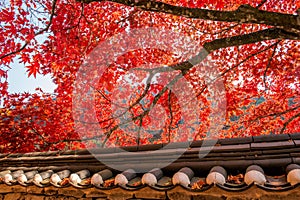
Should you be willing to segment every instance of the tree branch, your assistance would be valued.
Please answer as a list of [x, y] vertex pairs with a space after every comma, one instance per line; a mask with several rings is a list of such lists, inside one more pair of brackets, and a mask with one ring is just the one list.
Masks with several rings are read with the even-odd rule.
[[[281, 27], [291, 29], [295, 29], [300, 31], [300, 25], [297, 21], [297, 16], [295, 15], [279, 13], [271, 12], [260, 10], [249, 5], [241, 5], [237, 10], [233, 11], [220, 11], [195, 8], [182, 7], [168, 4], [166, 3], [153, 1], [141, 0], [107, 0], [110, 2], [121, 4], [132, 7], [137, 7], [143, 10], [148, 11], [158, 12], [180, 16], [190, 18], [194, 18], [207, 20], [229, 22], [244, 23], [248, 23], [263, 24], [270, 25], [276, 27]], [[101, 2], [104, 0], [77, 0], [80, 2], [86, 3], [97, 2]]]
[[258, 42], [267, 40], [280, 39], [289, 39], [293, 40], [300, 39], [300, 34], [297, 34], [285, 31], [285, 30], [277, 28], [269, 28], [271, 29], [267, 29], [247, 34], [230, 37], [223, 38], [214, 40], [210, 42], [205, 43], [203, 46], [204, 47], [197, 55], [186, 61], [170, 66], [168, 66], [175, 70], [181, 70], [182, 72], [187, 71], [197, 64], [204, 60], [208, 54], [218, 49], [234, 46], [236, 46], [255, 43]]
[[275, 54], [277, 47], [279, 43], [279, 40], [274, 47], [273, 51], [269, 59], [268, 58], [268, 62], [264, 72], [263, 80], [264, 84], [265, 90], [269, 88], [268, 87], [266, 83], [267, 73], [267, 72], [271, 65], [271, 63]]
[[171, 103], [171, 90], [169, 90], [168, 97], [168, 106], [170, 113], [170, 120], [168, 128], [168, 142], [172, 141], [171, 140], [171, 132], [173, 120], [173, 115]]
[[261, 4], [260, 2], [258, 6], [255, 7], [258, 8], [259, 8], [263, 6], [267, 1], [268, 0], [262, 0]]
[[[55, 7], [56, 7], [57, 0], [53, 0], [53, 2], [51, 10], [50, 19], [49, 17], [49, 22], [45, 28], [35, 33], [34, 36], [36, 36], [40, 35], [49, 30], [50, 26], [51, 26], [55, 11]], [[0, 55], [0, 60], [12, 55], [16, 54], [20, 52], [25, 49], [30, 42], [30, 41], [31, 40], [27, 41], [23, 44], [23, 46], [16, 50], [9, 53], [5, 54], [1, 56]]]
[[257, 117], [253, 120], [250, 121], [253, 122], [254, 122], [267, 117], [278, 117], [288, 113], [292, 111], [294, 111], [300, 108], [300, 105], [294, 107], [281, 112], [277, 112], [265, 115], [262, 115]]
[[289, 124], [295, 119], [300, 117], [300, 112], [290, 118], [284, 123], [282, 128], [280, 132], [281, 135], [282, 133], [283, 135], [284, 131], [288, 125]]

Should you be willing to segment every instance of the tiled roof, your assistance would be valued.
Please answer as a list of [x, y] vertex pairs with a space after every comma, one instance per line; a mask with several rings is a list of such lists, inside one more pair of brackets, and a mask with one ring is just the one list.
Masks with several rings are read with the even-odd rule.
[[[163, 148], [163, 144], [126, 147], [124, 152], [117, 148], [96, 149], [71, 151], [39, 152], [20, 154], [0, 154], [0, 174], [1, 184], [14, 185], [19, 184], [25, 186], [35, 185], [39, 187], [47, 187], [51, 186], [62, 187], [88, 188], [92, 187], [102, 190], [109, 190], [115, 188], [120, 188], [130, 191], [135, 191], [145, 187], [149, 187], [154, 190], [161, 191], [168, 191], [175, 187], [179, 187], [192, 192], [202, 192], [213, 187], [218, 187], [228, 192], [242, 191], [250, 188], [254, 185], [266, 191], [282, 191], [291, 190], [298, 187], [300, 182], [300, 134], [288, 134], [284, 135], [278, 135], [258, 136], [245, 138], [225, 139], [218, 140], [212, 149], [202, 146], [204, 141], [195, 141], [188, 144], [189, 148], [183, 148], [188, 143], [177, 143], [159, 152], [154, 151]], [[183, 153], [176, 161], [162, 168], [157, 168], [156, 163], [168, 162], [170, 157], [178, 152]], [[123, 171], [118, 171], [100, 162], [97, 158], [101, 158], [122, 167]], [[199, 156], [199, 151], [202, 147], [202, 153], [209, 153], [204, 157]], [[136, 152], [133, 157], [131, 152]]]

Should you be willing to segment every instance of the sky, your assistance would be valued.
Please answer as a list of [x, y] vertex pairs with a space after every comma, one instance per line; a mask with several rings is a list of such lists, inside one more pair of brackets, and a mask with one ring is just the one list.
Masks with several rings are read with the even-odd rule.
[[53, 93], [56, 86], [52, 81], [51, 76], [49, 75], [45, 76], [38, 74], [37, 75], [35, 79], [33, 75], [28, 78], [26, 71], [26, 70], [23, 64], [19, 64], [17, 60], [11, 65], [11, 69], [8, 72], [8, 84], [9, 82], [8, 91], [10, 93], [20, 93], [24, 92], [35, 93], [35, 88], [39, 87], [45, 92]]
[[[15, 58], [13, 63], [9, 66], [12, 68], [8, 71], [8, 92], [11, 93], [21, 93], [23, 92], [36, 93], [35, 89], [39, 87], [40, 88], [45, 92], [49, 93], [53, 93], [56, 86], [53, 82], [50, 75], [42, 76], [44, 75], [38, 74], [37, 74], [35, 79], [33, 75], [31, 75], [28, 79], [28, 74], [25, 67], [24, 63], [20, 64], [17, 58]], [[49, 33], [44, 33], [46, 34], [39, 35], [35, 37], [36, 40], [38, 44], [42, 44], [46, 40]]]

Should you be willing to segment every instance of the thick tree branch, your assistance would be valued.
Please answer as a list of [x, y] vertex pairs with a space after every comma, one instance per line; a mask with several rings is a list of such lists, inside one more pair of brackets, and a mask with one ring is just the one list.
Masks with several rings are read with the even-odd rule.
[[[176, 6], [168, 4], [161, 2], [142, 0], [108, 0], [108, 1], [117, 3], [132, 7], [137, 7], [143, 10], [148, 11], [158, 12], [180, 16], [190, 18], [194, 18], [207, 20], [228, 22], [247, 23], [263, 24], [290, 29], [295, 29], [300, 32], [300, 25], [297, 21], [297, 16], [295, 15], [279, 13], [271, 12], [260, 10], [249, 5], [241, 5], [237, 10], [233, 11], [221, 11], [211, 10], [196, 8], [192, 8]], [[104, 0], [77, 0], [80, 2], [86, 3], [95, 2], [101, 2]]]
[[255, 8], [259, 8], [264, 5], [267, 1], [268, 0], [262, 0], [262, 2]]
[[169, 90], [168, 97], [168, 106], [170, 113], [170, 121], [168, 127], [168, 142], [172, 141], [171, 140], [171, 132], [173, 120], [173, 115], [171, 101], [171, 96], [172, 92], [173, 91]]
[[195, 65], [199, 63], [205, 59], [208, 54], [218, 49], [234, 46], [236, 46], [255, 43], [258, 42], [267, 40], [280, 39], [288, 39], [295, 40], [300, 39], [300, 34], [297, 34], [286, 31], [282, 29], [276, 28], [270, 28], [272, 29], [267, 29], [247, 34], [230, 37], [218, 39], [208, 42], [203, 45], [204, 48], [195, 56], [188, 60], [171, 66], [170, 67], [175, 70], [187, 71]]

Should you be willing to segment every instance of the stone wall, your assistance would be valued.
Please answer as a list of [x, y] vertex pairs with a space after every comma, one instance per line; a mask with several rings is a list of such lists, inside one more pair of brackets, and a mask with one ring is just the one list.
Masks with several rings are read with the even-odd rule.
[[59, 199], [57, 200], [62, 200], [91, 199], [89, 200], [95, 199], [104, 200], [102, 199], [107, 199], [107, 195], [99, 190], [93, 189], [95, 188], [85, 189], [77, 189], [73, 187], [62, 188], [58, 188], [51, 186], [43, 188], [40, 188], [36, 186], [32, 186], [24, 187], [19, 185], [13, 186], [9, 186], [2, 184], [0, 186], [0, 200], [54, 200]]
[[204, 192], [194, 193], [185, 190], [179, 186], [169, 191], [159, 191], [153, 190], [149, 187], [143, 188], [137, 191], [126, 191], [120, 188], [109, 190], [100, 190], [95, 188], [79, 189], [73, 187], [61, 188], [57, 188], [52, 186], [44, 188], [40, 188], [36, 186], [25, 187], [18, 185], [12, 186], [8, 186], [4, 184], [0, 184], [0, 200], [72, 200], [100, 200], [109, 199], [113, 200], [140, 199], [154, 199], [187, 200], [282, 200], [286, 199], [291, 200], [300, 200], [300, 189], [297, 188], [290, 191], [280, 192], [270, 192], [262, 190], [254, 186], [247, 190], [240, 192], [229, 192], [222, 190], [218, 187], [214, 187]]

